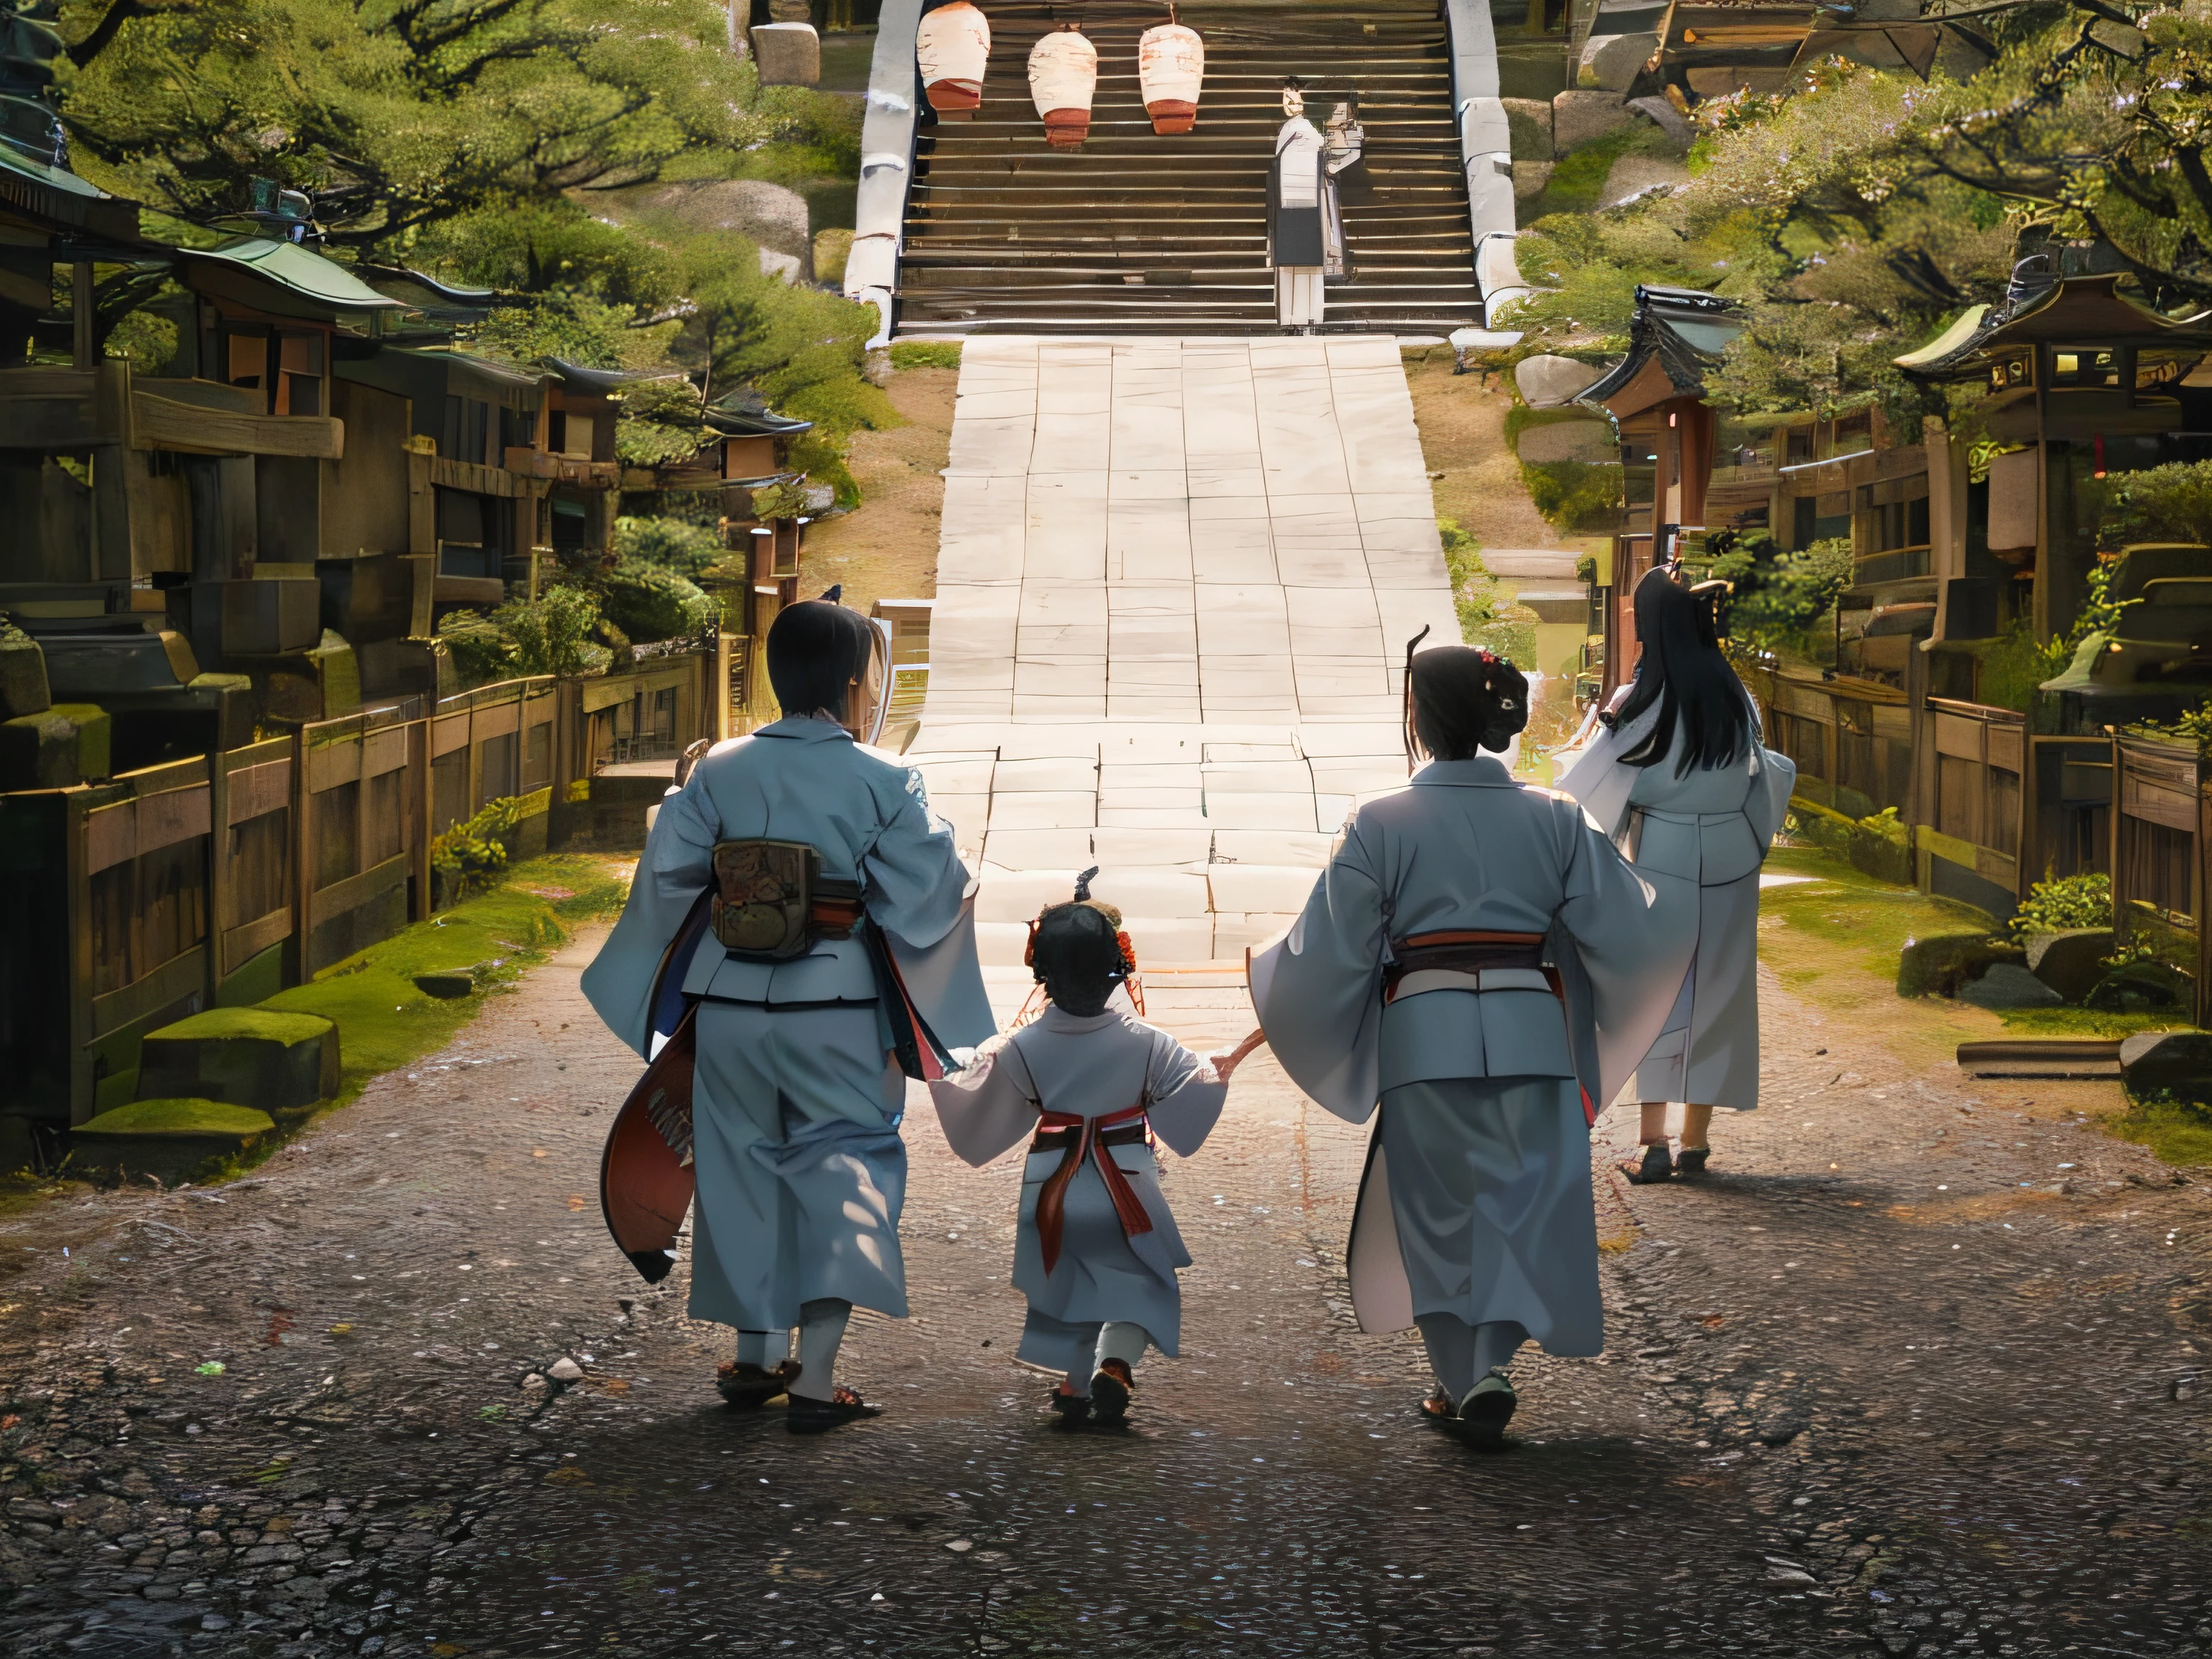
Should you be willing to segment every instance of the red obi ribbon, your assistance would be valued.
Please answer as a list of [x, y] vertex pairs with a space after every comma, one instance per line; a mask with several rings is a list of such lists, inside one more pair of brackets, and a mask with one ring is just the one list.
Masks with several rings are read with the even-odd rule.
[[1145, 1143], [1147, 1103], [1143, 1102], [1117, 1113], [1096, 1118], [1044, 1110], [1030, 1152], [1062, 1151], [1061, 1162], [1042, 1184], [1035, 1212], [1046, 1273], [1054, 1270], [1061, 1251], [1066, 1190], [1088, 1157], [1096, 1163], [1126, 1237], [1152, 1231], [1152, 1224], [1143, 1204], [1109, 1150], [1114, 1146]]

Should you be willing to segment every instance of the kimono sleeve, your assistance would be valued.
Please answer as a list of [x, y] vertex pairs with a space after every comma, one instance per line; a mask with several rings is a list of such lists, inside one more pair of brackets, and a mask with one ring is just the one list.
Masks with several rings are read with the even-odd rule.
[[929, 811], [921, 773], [908, 769], [903, 787], [877, 838], [861, 859], [871, 917], [911, 945], [927, 947], [943, 940], [960, 922], [971, 878], [956, 848], [953, 828]]
[[908, 769], [884, 829], [861, 860], [870, 915], [884, 933], [905, 995], [938, 1042], [950, 1050], [980, 1045], [998, 1029], [981, 971], [973, 919], [976, 884], [957, 853], [952, 827], [929, 811], [921, 773]]
[[1564, 896], [1555, 923], [1565, 945], [1553, 951], [1577, 1016], [1573, 1034], [1577, 1068], [1593, 1113], [1608, 1105], [1649, 1051], [1673, 1007], [1697, 944], [1698, 895], [1695, 883], [1632, 866], [1595, 823], [1578, 812], [1565, 827]]
[[1759, 771], [1744, 811], [1763, 853], [1770, 849], [1786, 815], [1796, 775], [1796, 763], [1786, 757], [1762, 747], [1758, 752]]
[[1283, 939], [1251, 957], [1248, 972], [1254, 1005], [1273, 1053], [1293, 1081], [1314, 1101], [1350, 1122], [1364, 1121], [1379, 1099], [1382, 968], [1385, 934], [1382, 886], [1355, 822], [1316, 886], [1299, 919]]
[[664, 800], [635, 870], [622, 915], [580, 981], [583, 993], [609, 1028], [642, 1056], [649, 1052], [652, 985], [660, 958], [712, 876], [712, 850], [719, 836], [719, 820], [696, 772], [684, 787]]
[[995, 1039], [963, 1071], [928, 1085], [947, 1143], [963, 1162], [980, 1169], [1030, 1134], [1041, 1115], [1036, 1088], [1017, 1048], [1010, 1042]]
[[1631, 794], [1644, 769], [1622, 764], [1619, 756], [1641, 741], [1656, 723], [1656, 711], [1648, 711], [1631, 727], [1623, 730], [1601, 726], [1586, 747], [1555, 777], [1554, 787], [1577, 801], [1607, 837], [1619, 837], [1626, 827]]
[[1148, 1116], [1157, 1137], [1181, 1157], [1190, 1157], [1197, 1152], [1218, 1121], [1229, 1085], [1216, 1076], [1212, 1067], [1166, 1032], [1155, 1030], [1147, 1072]]

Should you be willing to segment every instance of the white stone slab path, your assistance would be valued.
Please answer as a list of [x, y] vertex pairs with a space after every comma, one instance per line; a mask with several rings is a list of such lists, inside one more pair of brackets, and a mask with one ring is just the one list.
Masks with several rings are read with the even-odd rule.
[[1102, 866], [1093, 890], [1122, 907], [1140, 961], [1149, 969], [1235, 960], [1285, 927], [1303, 904], [1337, 829], [1358, 799], [1405, 782], [1399, 715], [1404, 643], [1426, 624], [1435, 641], [1458, 638], [1431, 495], [1396, 342], [1390, 338], [1074, 341], [995, 337], [965, 343], [946, 482], [928, 698], [910, 755], [983, 881], [978, 905], [987, 964], [1018, 970], [1028, 918], [1069, 892], [1076, 871]]

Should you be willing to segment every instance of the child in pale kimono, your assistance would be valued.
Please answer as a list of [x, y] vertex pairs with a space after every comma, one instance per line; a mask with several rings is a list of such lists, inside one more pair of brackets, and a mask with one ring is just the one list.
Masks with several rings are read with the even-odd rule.
[[949, 1144], [965, 1162], [979, 1168], [1028, 1137], [1012, 1281], [1030, 1304], [1016, 1358], [1065, 1376], [1052, 1402], [1066, 1427], [1122, 1423], [1135, 1387], [1135, 1367], [1149, 1347], [1171, 1358], [1179, 1352], [1181, 1305], [1176, 1271], [1191, 1261], [1161, 1190], [1151, 1136], [1187, 1158], [1200, 1147], [1220, 1115], [1234, 1059], [1224, 1054], [1201, 1060], [1166, 1032], [1139, 1021], [1115, 994], [1131, 971], [1110, 908], [1084, 900], [1048, 908], [1034, 927], [1031, 963], [1050, 1000], [1036, 1020], [984, 1045], [969, 1067], [930, 1086]]
[[1291, 1079], [1320, 1105], [1355, 1123], [1381, 1109], [1346, 1252], [1353, 1310], [1365, 1331], [1419, 1328], [1438, 1385], [1421, 1407], [1435, 1426], [1481, 1446], [1498, 1447], [1517, 1403], [1507, 1366], [1527, 1340], [1562, 1356], [1596, 1355], [1603, 1343], [1588, 1128], [1664, 1022], [1694, 935], [1694, 890], [1664, 875], [1643, 880], [1571, 800], [1516, 780], [1497, 759], [1527, 721], [1527, 683], [1509, 661], [1455, 646], [1408, 657], [1408, 749], [1428, 758], [1405, 789], [1361, 805], [1289, 935], [1251, 959], [1250, 988], [1270, 1047]]

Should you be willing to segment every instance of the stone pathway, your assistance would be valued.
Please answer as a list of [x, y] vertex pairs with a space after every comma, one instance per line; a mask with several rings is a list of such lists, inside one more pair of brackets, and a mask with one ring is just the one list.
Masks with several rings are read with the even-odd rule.
[[1018, 969], [1026, 921], [1091, 863], [1103, 866], [1093, 890], [1121, 905], [1146, 965], [1237, 960], [1296, 914], [1342, 819], [1359, 799], [1405, 781], [1399, 714], [1405, 641], [1428, 625], [1444, 641], [1458, 637], [1421, 451], [1396, 345], [1390, 338], [1071, 342], [1006, 337], [965, 343], [945, 494], [929, 697], [912, 757], [985, 882], [979, 902], [987, 964]]

